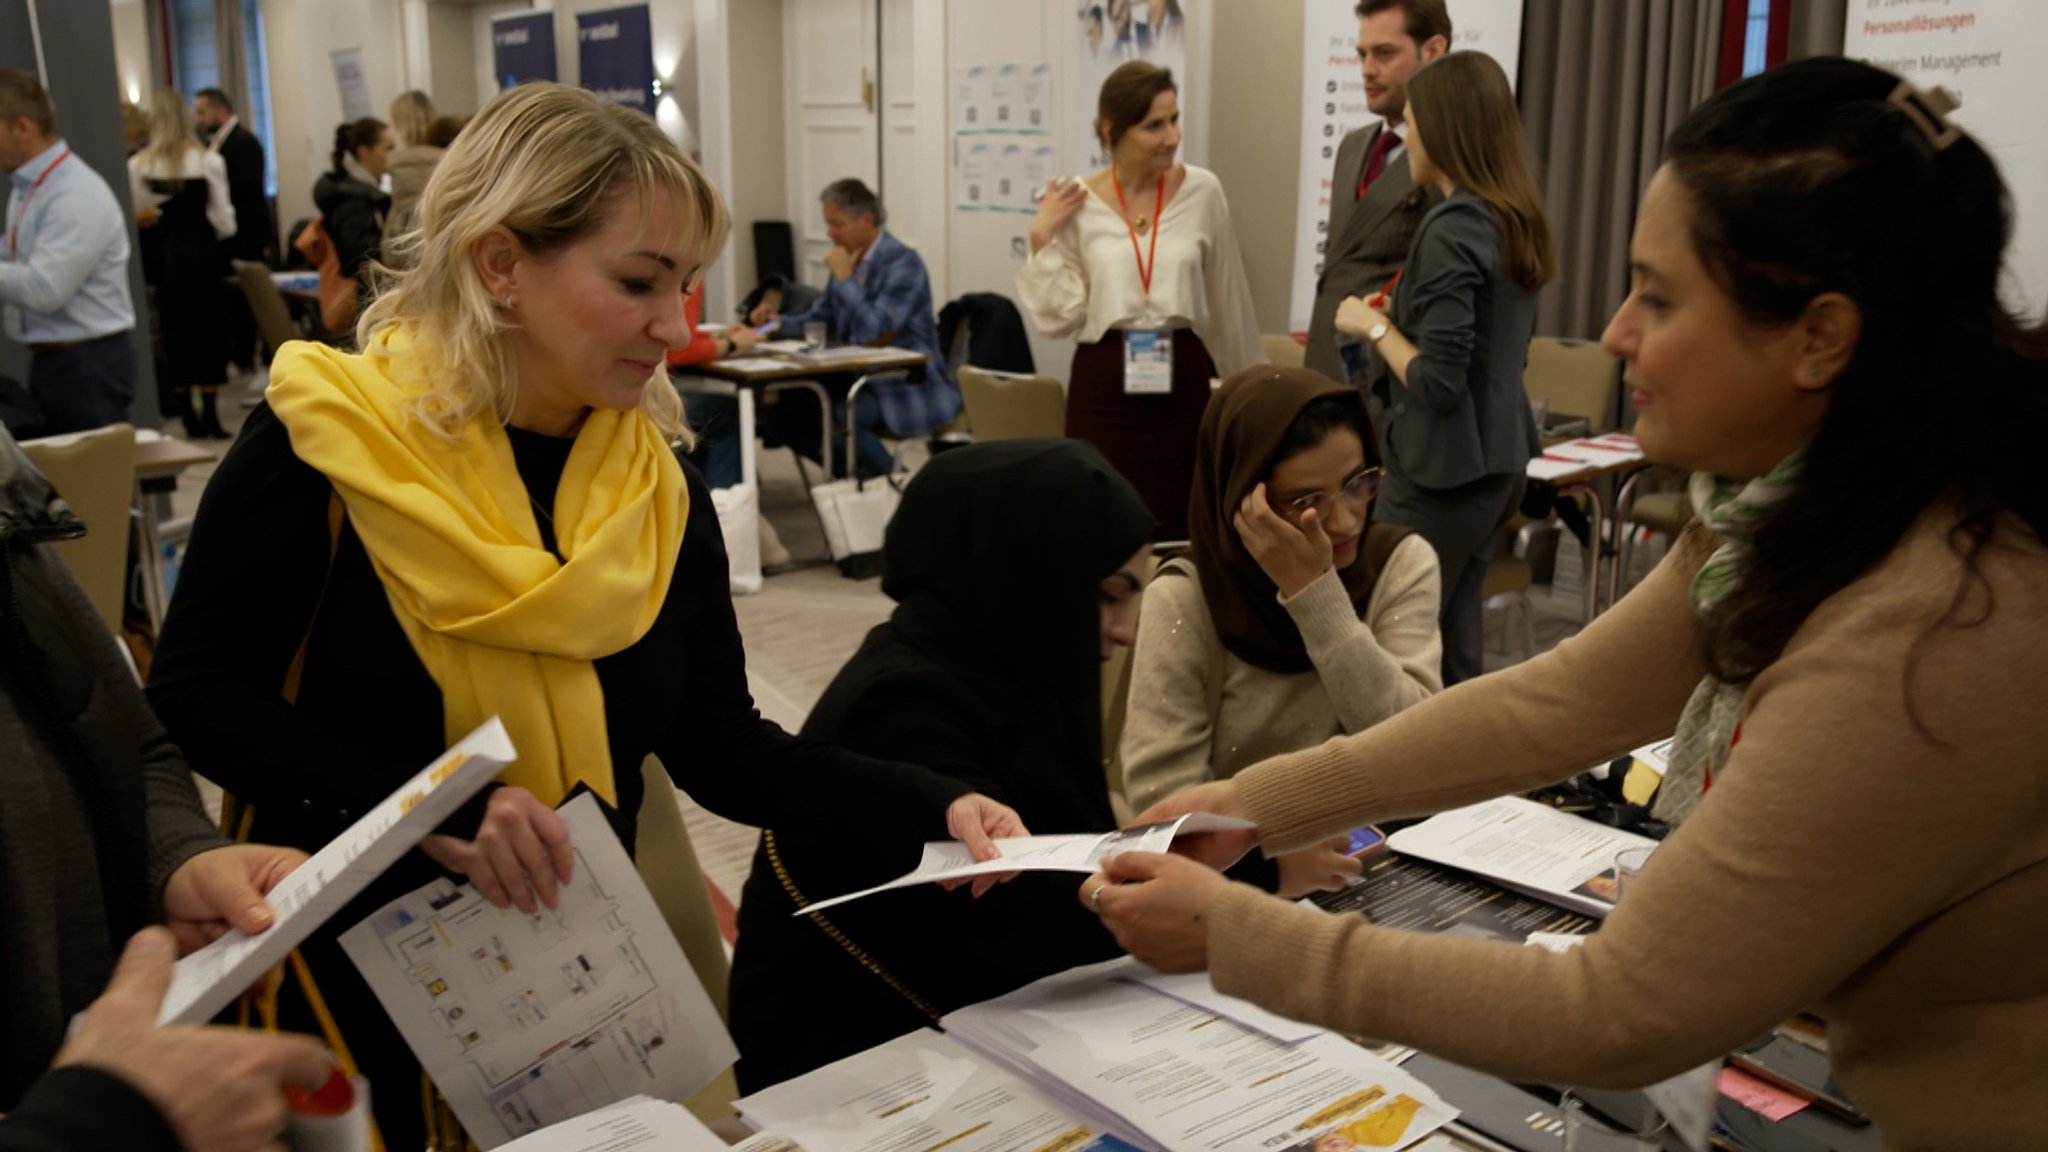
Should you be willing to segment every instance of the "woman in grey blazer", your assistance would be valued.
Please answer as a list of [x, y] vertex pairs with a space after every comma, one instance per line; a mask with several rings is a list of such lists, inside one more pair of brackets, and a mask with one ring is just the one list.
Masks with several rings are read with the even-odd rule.
[[1410, 80], [1407, 111], [1409, 164], [1418, 185], [1436, 185], [1447, 197], [1422, 220], [1392, 291], [1391, 317], [1384, 297], [1345, 300], [1335, 318], [1339, 332], [1372, 344], [1393, 380], [1383, 430], [1387, 473], [1376, 512], [1381, 520], [1414, 529], [1437, 549], [1443, 577], [1442, 622], [1445, 685], [1476, 677], [1482, 666], [1482, 587], [1496, 532], [1518, 505], [1527, 462], [1540, 446], [1522, 381], [1535, 313], [1534, 292], [1556, 275], [1552, 240], [1508, 81], [1496, 61], [1476, 51], [1439, 57]]

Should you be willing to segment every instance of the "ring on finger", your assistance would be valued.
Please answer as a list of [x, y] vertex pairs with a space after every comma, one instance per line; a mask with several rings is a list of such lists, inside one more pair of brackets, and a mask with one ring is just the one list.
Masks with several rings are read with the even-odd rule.
[[1088, 901], [1091, 911], [1100, 916], [1101, 912], [1099, 901], [1106, 884], [1097, 887], [1089, 894]]

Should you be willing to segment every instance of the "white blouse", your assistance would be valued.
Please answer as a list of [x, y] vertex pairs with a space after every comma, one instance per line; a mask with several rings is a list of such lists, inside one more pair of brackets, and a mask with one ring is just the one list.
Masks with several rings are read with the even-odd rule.
[[[1158, 233], [1155, 257], [1151, 232], [1138, 237], [1140, 247], [1154, 264], [1150, 291], [1153, 313], [1181, 321], [1203, 341], [1222, 378], [1265, 360], [1247, 277], [1220, 181], [1208, 170], [1188, 164], [1184, 182], [1154, 226]], [[1024, 264], [1015, 278], [1019, 304], [1027, 320], [1043, 337], [1093, 343], [1117, 325], [1144, 315], [1146, 294], [1129, 228], [1123, 216], [1090, 188], [1082, 207], [1054, 238]], [[1142, 212], [1154, 199], [1149, 189], [1135, 208]]]
[[208, 188], [208, 203], [206, 215], [218, 239], [227, 239], [237, 233], [237, 218], [230, 199], [225, 161], [216, 153], [204, 150], [195, 143], [185, 154], [179, 171], [145, 169], [146, 150], [128, 159], [133, 202], [138, 208], [160, 202], [161, 198], [150, 192], [145, 183], [150, 178], [173, 180], [205, 178]]

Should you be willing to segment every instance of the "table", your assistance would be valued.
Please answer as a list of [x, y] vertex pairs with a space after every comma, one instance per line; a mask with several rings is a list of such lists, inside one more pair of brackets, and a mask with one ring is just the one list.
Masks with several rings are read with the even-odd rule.
[[[1636, 438], [1620, 432], [1547, 444], [1542, 453], [1529, 461], [1525, 469], [1529, 480], [1554, 486], [1562, 496], [1582, 491], [1590, 495], [1594, 509], [1592, 525], [1592, 556], [1586, 580], [1585, 621], [1590, 624], [1600, 610], [1600, 577], [1608, 513], [1606, 498], [1595, 481], [1605, 477], [1625, 474], [1616, 523], [1625, 525], [1628, 502], [1632, 502], [1635, 476], [1648, 465]], [[1618, 549], [1609, 576], [1608, 607], [1618, 598], [1620, 582]]]
[[[726, 381], [765, 393], [782, 388], [803, 388], [818, 397], [821, 413], [821, 460], [827, 480], [833, 476], [833, 408], [830, 395], [816, 377], [827, 373], [861, 372], [846, 396], [850, 410], [861, 389], [877, 378], [900, 374], [929, 362], [925, 354], [893, 347], [870, 348], [854, 345], [837, 345], [813, 354], [779, 351], [738, 356], [691, 366], [689, 372]], [[847, 460], [852, 461], [853, 430], [849, 419]]]
[[153, 631], [161, 628], [167, 601], [164, 585], [160, 519], [152, 506], [153, 498], [164, 499], [176, 486], [177, 478], [189, 467], [218, 460], [218, 454], [204, 447], [169, 437], [144, 438], [146, 433], [138, 433], [134, 453], [135, 499], [137, 544], [144, 581], [144, 602]]

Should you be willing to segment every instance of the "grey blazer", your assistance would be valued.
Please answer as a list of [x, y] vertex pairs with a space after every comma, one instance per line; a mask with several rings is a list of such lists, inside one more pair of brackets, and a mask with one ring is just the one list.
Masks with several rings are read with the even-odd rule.
[[1416, 234], [1392, 302], [1391, 320], [1420, 351], [1408, 368], [1406, 384], [1392, 383], [1382, 431], [1389, 470], [1424, 489], [1449, 489], [1492, 475], [1521, 473], [1540, 446], [1523, 381], [1535, 313], [1535, 296], [1503, 274], [1499, 230], [1491, 209], [1481, 197], [1461, 190], [1428, 212]]
[[1356, 193], [1369, 152], [1384, 127], [1384, 122], [1348, 133], [1339, 146], [1332, 175], [1330, 215], [1323, 241], [1322, 263], [1306, 346], [1306, 365], [1340, 382], [1347, 381], [1334, 324], [1334, 314], [1344, 298], [1378, 292], [1406, 259], [1411, 241], [1427, 211], [1443, 198], [1434, 187], [1418, 189], [1413, 182], [1405, 149], [1391, 162], [1362, 198]]

